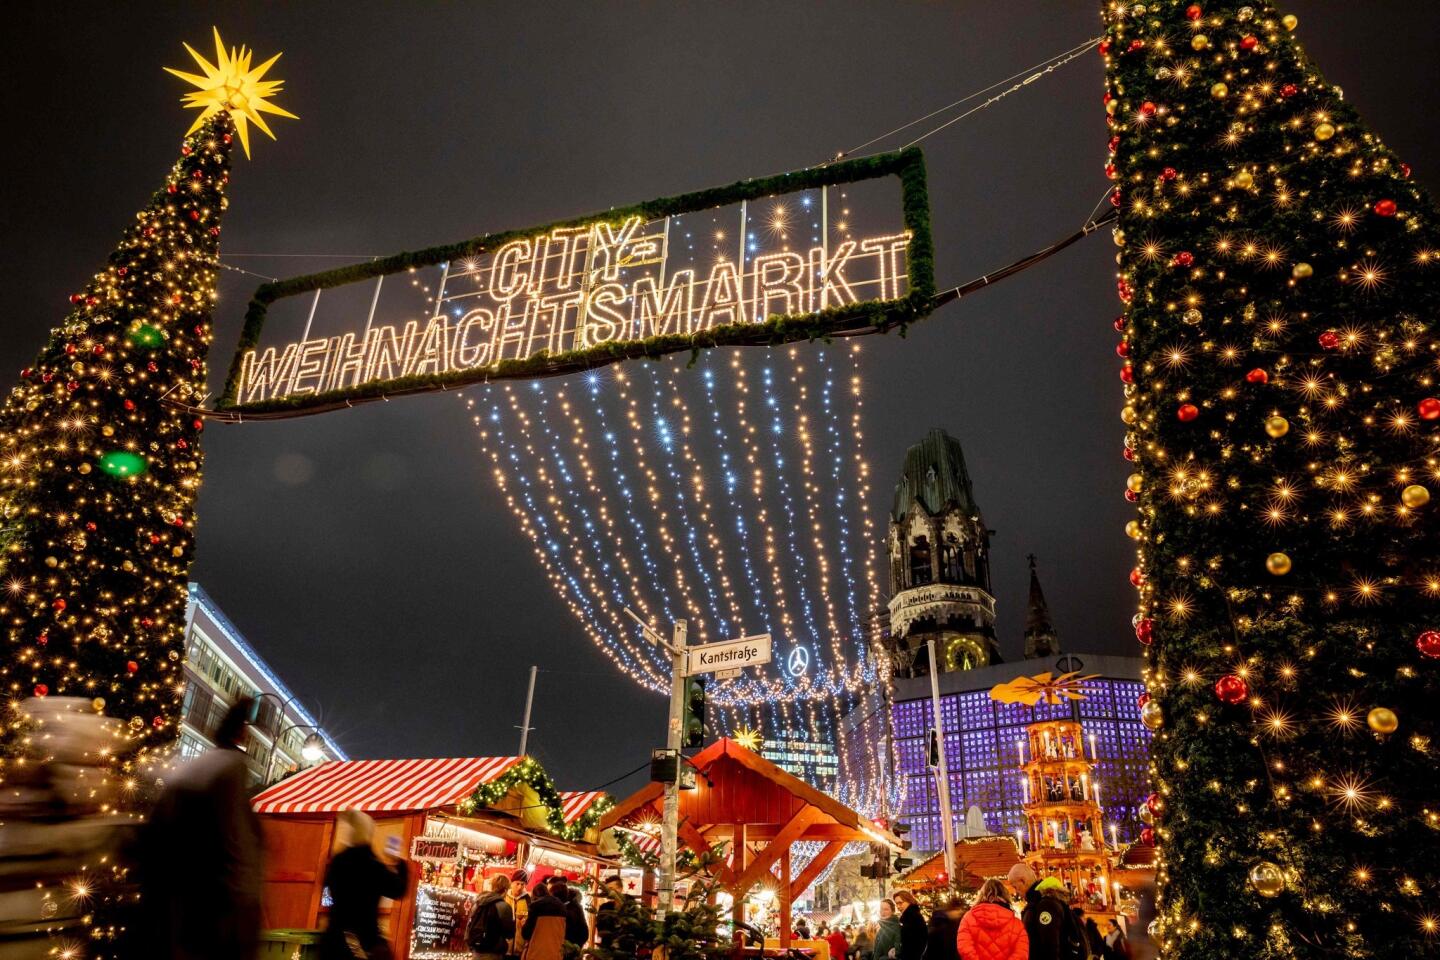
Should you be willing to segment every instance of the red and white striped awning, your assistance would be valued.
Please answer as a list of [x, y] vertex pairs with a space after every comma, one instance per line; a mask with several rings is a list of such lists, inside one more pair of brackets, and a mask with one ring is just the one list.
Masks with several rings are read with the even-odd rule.
[[261, 814], [325, 813], [351, 809], [374, 813], [428, 810], [452, 806], [473, 793], [481, 785], [499, 778], [522, 761], [520, 757], [335, 761], [316, 766], [271, 786], [252, 799], [252, 807]]
[[598, 800], [606, 795], [604, 791], [560, 791], [564, 822], [568, 825], [573, 823], [581, 817]]

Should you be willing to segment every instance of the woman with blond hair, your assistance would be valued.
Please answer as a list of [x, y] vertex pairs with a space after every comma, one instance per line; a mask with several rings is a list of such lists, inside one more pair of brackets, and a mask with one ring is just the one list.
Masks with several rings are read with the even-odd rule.
[[961, 960], [1029, 960], [1029, 939], [1023, 923], [1010, 906], [1010, 899], [1004, 883], [992, 877], [984, 882], [977, 894], [974, 906], [963, 916], [957, 936], [957, 946]]
[[386, 856], [384, 860], [377, 856], [372, 845], [375, 827], [373, 819], [360, 811], [346, 810], [337, 817], [337, 832], [344, 847], [333, 856], [326, 872], [326, 884], [332, 900], [328, 925], [319, 944], [319, 960], [390, 960], [394, 952], [379, 930], [379, 902], [381, 898], [398, 899], [405, 895], [409, 873], [405, 862]]

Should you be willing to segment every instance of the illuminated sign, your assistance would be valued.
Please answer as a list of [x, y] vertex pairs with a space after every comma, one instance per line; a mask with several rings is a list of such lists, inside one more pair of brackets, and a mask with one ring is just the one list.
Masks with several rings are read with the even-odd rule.
[[[320, 406], [446, 388], [503, 376], [546, 375], [584, 369], [630, 357], [726, 344], [787, 342], [879, 322], [902, 322], [926, 314], [933, 291], [923, 162], [914, 150], [754, 180], [528, 230], [514, 231], [262, 286], [255, 292], [221, 407], [256, 410]], [[300, 338], [268, 343], [261, 334], [277, 322]]]

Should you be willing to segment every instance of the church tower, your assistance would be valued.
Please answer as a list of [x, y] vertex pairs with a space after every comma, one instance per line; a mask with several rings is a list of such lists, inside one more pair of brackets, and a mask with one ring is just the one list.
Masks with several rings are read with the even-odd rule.
[[892, 507], [888, 542], [890, 565], [889, 625], [894, 667], [897, 676], [921, 676], [929, 674], [927, 643], [935, 639], [937, 667], [943, 673], [1001, 662], [995, 635], [995, 607], [989, 572], [989, 534], [976, 504], [960, 443], [941, 429], [932, 429], [921, 442], [908, 449]]
[[1030, 569], [1029, 599], [1024, 637], [1025, 645], [1025, 655], [1027, 659], [1058, 657], [1061, 651], [1058, 639], [1036, 571], [1036, 557], [1032, 554], [1028, 557]]

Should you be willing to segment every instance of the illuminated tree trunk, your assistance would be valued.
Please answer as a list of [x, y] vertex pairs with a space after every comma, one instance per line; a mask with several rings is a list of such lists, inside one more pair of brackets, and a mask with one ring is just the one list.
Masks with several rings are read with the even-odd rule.
[[[91, 699], [95, 709], [124, 722], [132, 740], [116, 762], [127, 777], [143, 772], [146, 756], [176, 737], [183, 676], [183, 625], [195, 525], [194, 506], [201, 478], [200, 420], [165, 405], [165, 399], [193, 400], [204, 393], [222, 214], [233, 128], [228, 114], [221, 113], [184, 141], [178, 161], [102, 268], [78, 294], [33, 366], [22, 371], [0, 414], [0, 540], [5, 588], [0, 603], [8, 645], [0, 669], [11, 705], [29, 696], [77, 696]], [[8, 719], [13, 730], [20, 716], [13, 708]]]
[[1106, 110], [1116, 191], [1122, 372], [1130, 496], [1138, 502], [1137, 637], [1149, 645], [1147, 722], [1159, 729], [1152, 753], [1161, 858], [1158, 937], [1168, 958], [1415, 957], [1437, 949], [1435, 892], [1440, 886], [1440, 811], [1436, 772], [1440, 710], [1440, 539], [1434, 502], [1440, 411], [1433, 323], [1440, 312], [1435, 208], [1395, 158], [1309, 62], [1293, 35], [1297, 22], [1260, 3], [1105, 4]]

